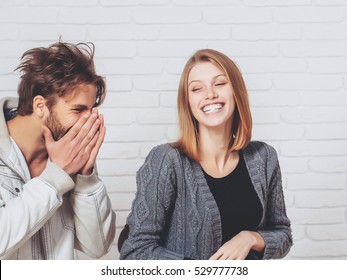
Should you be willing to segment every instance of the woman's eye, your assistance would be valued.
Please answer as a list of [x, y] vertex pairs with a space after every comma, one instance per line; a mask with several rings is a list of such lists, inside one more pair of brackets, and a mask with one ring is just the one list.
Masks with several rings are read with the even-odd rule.
[[222, 82], [215, 84], [215, 86], [222, 86], [226, 85], [226, 82]]
[[190, 91], [195, 92], [196, 92], [202, 89], [200, 88], [194, 88]]

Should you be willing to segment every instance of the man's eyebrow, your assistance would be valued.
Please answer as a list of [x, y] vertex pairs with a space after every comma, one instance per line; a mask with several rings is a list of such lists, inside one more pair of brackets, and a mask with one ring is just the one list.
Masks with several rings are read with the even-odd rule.
[[79, 110], [83, 111], [87, 110], [91, 110], [92, 108], [85, 105], [79, 104], [75, 104], [73, 105], [72, 105], [71, 109], [74, 110]]

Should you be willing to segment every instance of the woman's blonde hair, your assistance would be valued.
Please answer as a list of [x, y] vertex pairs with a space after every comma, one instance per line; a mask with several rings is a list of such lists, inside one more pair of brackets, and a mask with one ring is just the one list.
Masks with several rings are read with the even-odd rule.
[[252, 120], [248, 98], [247, 90], [241, 73], [236, 64], [227, 56], [215, 50], [209, 49], [203, 49], [196, 52], [187, 62], [185, 66], [179, 83], [177, 104], [178, 108], [179, 126], [179, 138], [173, 145], [192, 159], [199, 160], [198, 143], [199, 139], [198, 124], [192, 113], [189, 103], [188, 90], [188, 78], [192, 68], [199, 63], [206, 62], [211, 62], [222, 70], [226, 75], [232, 87], [235, 103], [235, 110], [233, 116], [233, 122], [231, 134], [231, 138], [229, 144], [229, 152], [233, 151], [240, 150], [248, 145], [251, 139], [252, 129]]

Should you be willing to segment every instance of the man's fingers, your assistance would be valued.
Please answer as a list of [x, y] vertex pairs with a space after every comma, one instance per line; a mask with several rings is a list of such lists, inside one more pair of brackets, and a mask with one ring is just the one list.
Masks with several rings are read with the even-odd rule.
[[48, 145], [53, 142], [54, 142], [54, 140], [51, 132], [49, 128], [44, 125], [42, 125], [43, 134], [46, 146], [47, 145]]
[[[80, 129], [73, 141], [74, 141], [76, 145], [81, 144], [83, 140], [84, 141], [87, 136], [90, 142], [92, 140], [97, 128], [96, 130], [94, 125], [96, 125], [98, 128], [100, 124], [100, 120], [98, 120], [98, 115], [95, 113], [93, 113], [84, 124]], [[88, 136], [88, 134], [94, 127], [94, 133], [92, 132]], [[83, 144], [82, 147], [86, 147], [86, 143]], [[87, 144], [89, 143], [87, 140]]]
[[87, 114], [83, 114], [79, 119], [66, 134], [63, 138], [66, 137], [64, 138], [70, 139], [70, 141], [77, 137], [80, 133], [80, 132], [84, 126], [90, 118], [90, 114], [86, 113]]

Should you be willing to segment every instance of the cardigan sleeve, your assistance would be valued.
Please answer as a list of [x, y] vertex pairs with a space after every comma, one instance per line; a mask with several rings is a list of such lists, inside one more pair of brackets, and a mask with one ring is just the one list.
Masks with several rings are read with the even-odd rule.
[[261, 234], [265, 241], [265, 248], [263, 254], [263, 259], [273, 259], [282, 258], [287, 255], [292, 245], [292, 236], [289, 217], [287, 217], [285, 204], [282, 185], [281, 173], [276, 151], [273, 147], [267, 145], [268, 155], [266, 166], [270, 180], [268, 182], [266, 203], [264, 228], [258, 231]]
[[128, 237], [123, 244], [120, 253], [120, 259], [184, 259], [183, 255], [169, 250], [164, 247], [165, 238], [166, 224], [170, 219], [170, 215], [176, 199], [176, 178], [166, 144], [156, 147], [150, 152], [142, 166], [137, 173], [137, 190], [135, 198], [133, 202], [131, 212], [127, 220], [129, 228], [129, 233]]

